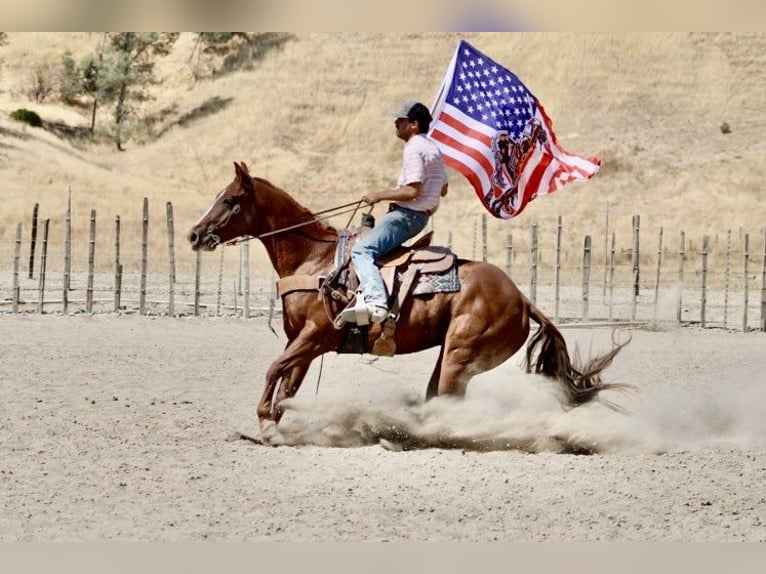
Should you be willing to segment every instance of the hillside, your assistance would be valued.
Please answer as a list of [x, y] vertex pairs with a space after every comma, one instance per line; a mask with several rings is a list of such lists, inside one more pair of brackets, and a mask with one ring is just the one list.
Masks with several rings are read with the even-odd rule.
[[[148, 143], [129, 142], [123, 153], [107, 145], [78, 144], [10, 120], [8, 114], [19, 106], [35, 110], [46, 120], [86, 126], [88, 111], [30, 102], [23, 90], [35, 63], [56, 62], [65, 48], [77, 53], [94, 47], [99, 35], [83, 33], [9, 33], [7, 46], [0, 47], [0, 196], [0, 231], [4, 254], [18, 222], [28, 217], [36, 201], [50, 218], [60, 218], [70, 187], [75, 215], [83, 222], [92, 207], [110, 219], [116, 212], [138, 217], [142, 197], [149, 197], [158, 218], [167, 200], [174, 203], [178, 228], [185, 230], [233, 175], [232, 161], [245, 160], [253, 172], [283, 187], [315, 211], [355, 200], [369, 189], [393, 184], [398, 173], [401, 148], [386, 112], [402, 100], [415, 98], [431, 105], [455, 47], [459, 34], [296, 34], [270, 50], [249, 69], [198, 82], [191, 81], [189, 57], [193, 35], [182, 35], [172, 54], [158, 66], [159, 84], [144, 111], [162, 116], [164, 135]], [[551, 196], [535, 200], [520, 217], [510, 222], [490, 220], [490, 238], [498, 251], [508, 230], [524, 241], [534, 220], [550, 235], [557, 216], [563, 216], [566, 241], [574, 247], [587, 232], [602, 237], [606, 205], [620, 244], [629, 246], [631, 214], [639, 214], [650, 243], [658, 226], [666, 229], [671, 243], [682, 228], [690, 238], [742, 229], [760, 237], [766, 221], [766, 91], [766, 34], [681, 33], [667, 34], [536, 34], [472, 33], [461, 36], [515, 72], [544, 104], [565, 150], [602, 158], [603, 168], [590, 182], [573, 184]], [[450, 170], [451, 191], [435, 222], [438, 240], [445, 241], [448, 228], [455, 230], [454, 245], [466, 255], [473, 237], [472, 226], [483, 209], [460, 174]], [[194, 111], [211, 102], [219, 102], [219, 111], [194, 118]]]

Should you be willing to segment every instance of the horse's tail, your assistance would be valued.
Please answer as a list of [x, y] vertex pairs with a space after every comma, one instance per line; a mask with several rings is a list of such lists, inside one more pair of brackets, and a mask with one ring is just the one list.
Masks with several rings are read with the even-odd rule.
[[[572, 364], [563, 335], [550, 320], [536, 306], [529, 302], [529, 317], [541, 325], [527, 345], [526, 360], [526, 371], [540, 374], [559, 382], [569, 405], [574, 406], [591, 401], [603, 390], [612, 389], [628, 390], [635, 387], [627, 384], [606, 384], [601, 381], [601, 372], [610, 365], [613, 359], [630, 340], [620, 344], [615, 343], [609, 352], [588, 360], [584, 366], [578, 368]], [[604, 404], [617, 411], [624, 412], [624, 409], [613, 403], [600, 399]], [[533, 357], [539, 346], [539, 352]]]

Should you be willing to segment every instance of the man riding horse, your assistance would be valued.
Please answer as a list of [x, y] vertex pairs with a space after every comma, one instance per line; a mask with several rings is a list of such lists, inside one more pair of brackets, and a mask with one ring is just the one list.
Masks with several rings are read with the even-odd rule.
[[[361, 292], [371, 323], [382, 323], [389, 315], [388, 294], [379, 269], [376, 264], [378, 260], [421, 232], [426, 227], [429, 218], [439, 207], [440, 197], [446, 195], [448, 187], [447, 177], [441, 152], [435, 143], [426, 136], [432, 120], [431, 114], [426, 106], [419, 102], [409, 101], [390, 114], [395, 118], [396, 136], [405, 142], [401, 172], [395, 189], [369, 192], [361, 199], [370, 206], [384, 200], [391, 200], [388, 212], [369, 233], [354, 244], [351, 256], [360, 284]], [[347, 322], [357, 322], [356, 308], [350, 306], [341, 312], [341, 318]]]

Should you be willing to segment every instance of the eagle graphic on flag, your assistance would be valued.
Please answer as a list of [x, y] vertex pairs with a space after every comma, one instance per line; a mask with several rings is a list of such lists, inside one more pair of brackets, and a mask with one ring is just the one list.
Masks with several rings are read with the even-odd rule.
[[461, 39], [446, 73], [432, 111], [433, 120], [429, 134], [441, 150], [446, 163], [466, 177], [486, 209], [495, 217], [509, 219], [521, 213], [528, 203], [538, 196], [552, 193], [572, 181], [590, 179], [598, 170], [601, 162], [597, 157], [585, 158], [567, 152], [559, 146], [551, 121], [540, 103], [516, 75]]

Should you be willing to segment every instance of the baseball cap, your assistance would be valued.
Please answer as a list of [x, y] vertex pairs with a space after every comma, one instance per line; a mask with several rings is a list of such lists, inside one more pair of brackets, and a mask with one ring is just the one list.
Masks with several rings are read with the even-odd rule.
[[427, 107], [422, 103], [414, 101], [405, 101], [398, 109], [390, 111], [390, 116], [398, 118], [407, 118], [413, 121], [418, 121], [421, 126], [426, 126], [432, 121], [432, 117]]

